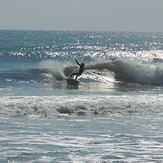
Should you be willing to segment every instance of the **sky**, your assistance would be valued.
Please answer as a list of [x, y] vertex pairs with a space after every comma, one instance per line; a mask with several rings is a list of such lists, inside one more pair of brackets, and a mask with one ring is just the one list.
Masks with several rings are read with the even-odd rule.
[[54, 30], [87, 31], [126, 31], [149, 32], [163, 32], [163, 0], [0, 0], [0, 29], [15, 30]]

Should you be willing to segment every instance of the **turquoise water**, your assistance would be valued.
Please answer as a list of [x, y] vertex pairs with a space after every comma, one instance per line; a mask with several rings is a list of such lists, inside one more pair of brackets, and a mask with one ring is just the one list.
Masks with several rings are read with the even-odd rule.
[[[162, 135], [163, 91], [163, 37], [162, 33], [142, 33], [120, 32], [92, 32], [58, 31], [0, 31], [0, 129], [0, 141], [1, 147], [0, 158], [0, 162], [161, 162], [163, 158]], [[79, 78], [79, 87], [69, 87], [65, 80], [73, 71], [77, 71], [78, 68], [73, 58], [86, 64], [84, 73]]]

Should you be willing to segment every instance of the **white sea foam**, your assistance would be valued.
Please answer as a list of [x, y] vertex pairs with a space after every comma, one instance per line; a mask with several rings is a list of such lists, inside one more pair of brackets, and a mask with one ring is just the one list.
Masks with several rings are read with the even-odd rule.
[[153, 113], [163, 113], [163, 99], [161, 95], [137, 95], [129, 96], [131, 95], [115, 96], [111, 96], [107, 95], [107, 96], [94, 95], [90, 96], [86, 95], [66, 95], [64, 96], [25, 96], [1, 97], [0, 102], [0, 116], [28, 116], [32, 115], [39, 116], [43, 116], [48, 117], [48, 116], [71, 115], [75, 115], [98, 116], [106, 116], [110, 114], [133, 114], [138, 113], [136, 114]]

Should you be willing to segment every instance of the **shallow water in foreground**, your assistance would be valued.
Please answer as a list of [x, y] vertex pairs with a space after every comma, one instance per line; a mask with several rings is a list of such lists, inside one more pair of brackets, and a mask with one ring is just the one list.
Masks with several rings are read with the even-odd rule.
[[111, 115], [106, 118], [94, 117], [72, 117], [50, 118], [30, 117], [0, 118], [0, 140], [1, 144], [0, 155], [0, 162], [66, 162], [161, 162], [163, 159], [163, 141], [162, 137], [163, 131], [162, 125], [163, 121], [163, 115], [151, 114], [147, 115]]

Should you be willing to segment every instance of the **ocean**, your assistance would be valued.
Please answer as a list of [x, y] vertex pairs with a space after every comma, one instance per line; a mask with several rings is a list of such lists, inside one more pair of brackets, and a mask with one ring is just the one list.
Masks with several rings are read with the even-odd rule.
[[[25, 162], [29, 163], [52, 162], [61, 163], [59, 162], [78, 163], [87, 162], [91, 163], [124, 162], [142, 162], [161, 163], [163, 160], [163, 99], [163, 33], [125, 32], [103, 32], [69, 31], [40, 31], [0, 30], [0, 147], [0, 162], [4, 163], [9, 162], [20, 163]], [[85, 63], [85, 69], [83, 74], [78, 77], [79, 83], [78, 87], [68, 86], [66, 80], [72, 72], [78, 71], [79, 66], [75, 63], [75, 58], [81, 63]]]

